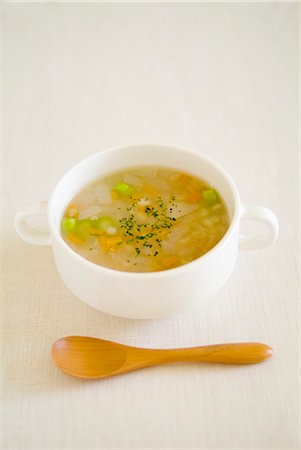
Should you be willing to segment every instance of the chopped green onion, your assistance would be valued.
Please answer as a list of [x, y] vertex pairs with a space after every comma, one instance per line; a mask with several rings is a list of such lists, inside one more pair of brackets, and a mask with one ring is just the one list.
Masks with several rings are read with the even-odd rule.
[[99, 218], [93, 222], [93, 226], [98, 229], [100, 229], [106, 232], [107, 232], [108, 229], [116, 226], [116, 225], [113, 219], [109, 217], [104, 216]]
[[124, 195], [129, 196], [133, 193], [134, 189], [132, 186], [122, 181], [120, 182], [119, 182], [112, 188], [116, 191]]
[[77, 220], [74, 218], [64, 218], [62, 222], [62, 228], [64, 232], [70, 233], [74, 232]]
[[208, 206], [210, 206], [214, 205], [217, 201], [218, 199], [217, 194], [214, 189], [209, 189], [202, 192], [202, 196], [205, 202]]
[[88, 239], [90, 236], [90, 231], [93, 226], [92, 220], [90, 219], [83, 219], [76, 222], [75, 230], [74, 230], [76, 235], [83, 239]]

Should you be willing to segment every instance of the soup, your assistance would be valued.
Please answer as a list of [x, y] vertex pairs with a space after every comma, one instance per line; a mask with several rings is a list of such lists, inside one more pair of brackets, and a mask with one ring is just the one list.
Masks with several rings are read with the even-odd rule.
[[130, 168], [104, 177], [83, 189], [75, 195], [65, 210], [61, 226], [63, 238], [73, 250], [91, 262], [116, 270], [134, 272], [149, 272], [166, 270], [186, 264], [205, 254], [219, 242], [229, 228], [229, 215], [221, 195], [205, 181], [190, 174], [162, 167], [147, 166]]

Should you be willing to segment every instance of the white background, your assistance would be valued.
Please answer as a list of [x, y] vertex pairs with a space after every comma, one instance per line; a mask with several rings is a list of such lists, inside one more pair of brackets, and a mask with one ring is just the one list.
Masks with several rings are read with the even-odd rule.
[[[205, 448], [298, 448], [298, 237], [298, 5], [294, 3], [25, 3], [3, 3], [3, 128], [4, 196], [3, 233], [5, 297], [3, 329], [4, 346], [3, 435], [2, 449], [32, 449]], [[29, 202], [47, 199], [53, 187], [66, 170], [83, 158], [106, 147], [139, 142], [173, 143], [195, 148], [219, 161], [235, 179], [243, 202], [267, 205], [277, 214], [280, 224], [280, 240], [270, 249], [240, 254], [236, 270], [229, 282], [214, 298], [177, 317], [158, 321], [131, 321], [108, 316], [92, 309], [78, 300], [65, 288], [56, 271], [50, 248], [29, 246], [16, 236], [13, 225], [14, 212]], [[53, 340], [68, 334], [93, 335], [133, 345], [151, 347], [175, 347], [234, 341], [263, 341], [274, 347], [275, 357], [262, 365], [235, 367], [184, 364], [154, 368], [102, 381], [83, 381], [61, 374], [51, 362], [50, 350]]]

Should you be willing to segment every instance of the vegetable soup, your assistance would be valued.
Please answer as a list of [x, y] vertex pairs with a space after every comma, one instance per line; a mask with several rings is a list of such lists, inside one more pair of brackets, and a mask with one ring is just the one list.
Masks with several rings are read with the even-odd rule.
[[102, 178], [78, 192], [67, 206], [62, 219], [62, 235], [67, 244], [80, 255], [94, 263], [116, 270], [135, 272], [149, 272], [166, 270], [188, 263], [203, 255], [215, 246], [225, 234], [229, 226], [229, 215], [224, 202], [219, 193], [205, 181], [187, 173], [162, 167], [146, 166], [127, 169]]

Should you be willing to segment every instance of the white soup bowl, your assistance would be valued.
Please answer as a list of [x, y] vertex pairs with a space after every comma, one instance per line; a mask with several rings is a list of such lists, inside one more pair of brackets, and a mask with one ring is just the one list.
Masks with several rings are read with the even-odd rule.
[[[103, 312], [121, 317], [139, 319], [150, 319], [166, 317], [184, 310], [196, 302], [205, 301], [219, 291], [229, 278], [235, 267], [239, 249], [250, 250], [265, 248], [276, 240], [278, 232], [278, 223], [274, 214], [266, 207], [251, 205], [245, 206], [241, 204], [237, 188], [231, 177], [219, 164], [197, 151], [162, 145], [129, 145], [99, 152], [82, 161], [69, 170], [57, 184], [52, 193], [49, 201], [29, 205], [15, 215], [15, 225], [18, 233], [26, 242], [42, 245], [51, 245], [59, 274], [67, 287], [73, 294], [89, 305]], [[97, 265], [85, 259], [74, 251], [63, 239], [60, 232], [62, 216], [68, 203], [77, 192], [92, 182], [106, 175], [129, 167], [153, 165], [181, 170], [201, 178], [217, 189], [226, 203], [231, 219], [230, 226], [223, 238], [206, 254], [183, 266], [158, 272], [142, 273], [123, 272]], [[245, 237], [240, 236], [239, 229], [242, 220], [252, 220], [262, 222], [266, 225], [265, 231], [262, 235]], [[44, 233], [30, 226], [27, 219], [31, 216], [37, 216], [47, 214], [49, 231]]]

